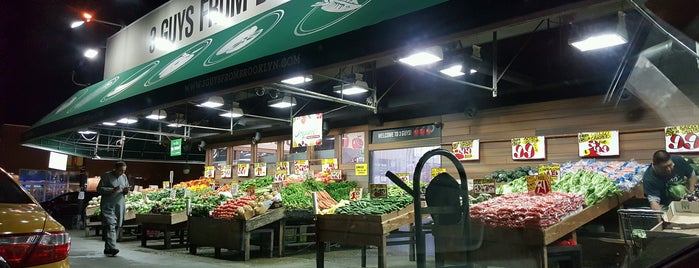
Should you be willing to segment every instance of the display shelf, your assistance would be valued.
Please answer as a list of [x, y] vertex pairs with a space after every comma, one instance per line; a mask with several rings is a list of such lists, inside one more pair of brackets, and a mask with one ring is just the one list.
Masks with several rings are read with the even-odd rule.
[[[547, 246], [570, 235], [575, 241], [577, 237], [575, 231], [584, 225], [609, 211], [620, 207], [627, 199], [643, 197], [642, 185], [638, 185], [631, 190], [624, 193], [620, 196], [609, 197], [599, 202], [565, 218], [553, 225], [542, 229], [532, 228], [516, 229], [501, 227], [483, 227], [483, 243], [481, 248], [472, 252], [471, 255], [475, 262], [487, 265], [510, 265], [514, 263], [519, 263], [526, 266], [548, 267], [547, 258]], [[474, 230], [481, 228], [478, 224], [474, 223]], [[506, 256], [499, 252], [510, 252]]]
[[188, 218], [185, 212], [176, 212], [172, 213], [152, 214], [135, 214], [136, 221], [141, 225], [141, 246], [146, 247], [148, 238], [148, 230], [162, 231], [164, 235], [163, 239], [165, 249], [171, 248], [171, 243], [172, 237], [171, 232], [175, 232], [175, 234], [179, 239], [179, 244], [183, 246], [185, 239], [184, 231], [187, 229], [187, 222]]
[[253, 233], [264, 233], [269, 234], [270, 240], [269, 246], [270, 252], [270, 257], [273, 257], [274, 241], [278, 241], [279, 256], [283, 256], [283, 225], [280, 221], [284, 216], [284, 208], [270, 209], [265, 213], [246, 220], [215, 219], [206, 217], [190, 217], [188, 231], [189, 250], [191, 254], [196, 254], [198, 247], [215, 247], [215, 257], [220, 257], [220, 249], [223, 248], [233, 250], [239, 250], [244, 252], [244, 260], [250, 260], [250, 238]]
[[[386, 267], [386, 255], [387, 238], [390, 232], [398, 229], [403, 226], [413, 223], [414, 219], [414, 207], [411, 203], [407, 207], [395, 212], [379, 215], [317, 215], [316, 230], [317, 235], [316, 239], [316, 267], [324, 267], [324, 254], [326, 242], [335, 242], [339, 243], [359, 246], [363, 247], [364, 258], [366, 246], [372, 245], [378, 247], [378, 267]], [[361, 266], [365, 266], [364, 260]]]

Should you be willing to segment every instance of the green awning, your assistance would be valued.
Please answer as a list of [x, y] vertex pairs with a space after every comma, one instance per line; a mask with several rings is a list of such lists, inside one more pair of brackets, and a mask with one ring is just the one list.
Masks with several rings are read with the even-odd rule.
[[264, 77], [268, 78], [288, 70], [302, 70], [306, 68], [299, 54], [283, 52], [371, 25], [441, 3], [447, 0], [322, 0], [295, 0], [287, 3], [180, 49], [109, 78], [79, 91], [25, 132], [24, 140], [29, 140], [62, 131], [98, 123], [104, 120], [184, 99], [244, 84]]

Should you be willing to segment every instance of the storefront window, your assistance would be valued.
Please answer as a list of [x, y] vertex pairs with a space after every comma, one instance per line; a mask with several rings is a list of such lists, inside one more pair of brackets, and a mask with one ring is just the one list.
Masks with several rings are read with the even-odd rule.
[[308, 147], [300, 147], [292, 148], [291, 145], [291, 140], [285, 140], [284, 143], [283, 149], [284, 157], [284, 161], [302, 160], [306, 160], [307, 158], [306, 154], [307, 148]]
[[269, 142], [267, 143], [261, 143], [257, 144], [256, 163], [273, 163], [277, 162], [277, 142]]
[[228, 164], [227, 160], [227, 149], [229, 148], [216, 148], [211, 151], [212, 155], [211, 156], [212, 162], [214, 166], [223, 166]]
[[324, 137], [321, 145], [313, 146], [313, 159], [326, 159], [335, 158], [335, 150], [334, 152], [335, 144], [335, 138], [334, 136], [330, 136], [328, 137]]
[[234, 156], [233, 157], [234, 163], [250, 163], [251, 161], [251, 145], [240, 145], [238, 146], [234, 146], [233, 149]]
[[354, 133], [347, 133], [342, 135], [342, 164], [361, 163], [365, 163], [365, 136], [364, 132], [356, 132]]
[[[370, 173], [371, 177], [371, 183], [380, 183], [393, 184], [385, 175], [386, 171], [390, 171], [396, 174], [401, 173], [409, 173], [411, 179], [416, 166], [420, 158], [427, 152], [440, 147], [436, 146], [433, 146], [431, 147], [425, 147], [398, 149], [373, 151], [371, 153]], [[426, 162], [421, 171], [420, 179], [424, 182], [429, 182], [431, 178], [431, 169], [441, 167], [440, 157], [431, 157]]]

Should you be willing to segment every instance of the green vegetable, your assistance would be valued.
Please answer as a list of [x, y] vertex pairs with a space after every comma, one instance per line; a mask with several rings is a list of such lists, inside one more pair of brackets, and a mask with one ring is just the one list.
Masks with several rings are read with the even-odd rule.
[[672, 184], [668, 189], [668, 191], [669, 197], [675, 201], [679, 201], [680, 200], [687, 194], [687, 190], [685, 186], [682, 184]]

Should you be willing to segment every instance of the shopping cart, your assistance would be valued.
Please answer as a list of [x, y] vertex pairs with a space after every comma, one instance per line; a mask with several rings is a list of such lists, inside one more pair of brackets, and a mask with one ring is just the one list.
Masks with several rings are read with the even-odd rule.
[[627, 252], [626, 259], [627, 261], [631, 260], [640, 255], [645, 247], [646, 241], [646, 231], [651, 230], [662, 223], [662, 219], [663, 211], [648, 209], [637, 209], [619, 209], [618, 212], [622, 236], [626, 245]]

